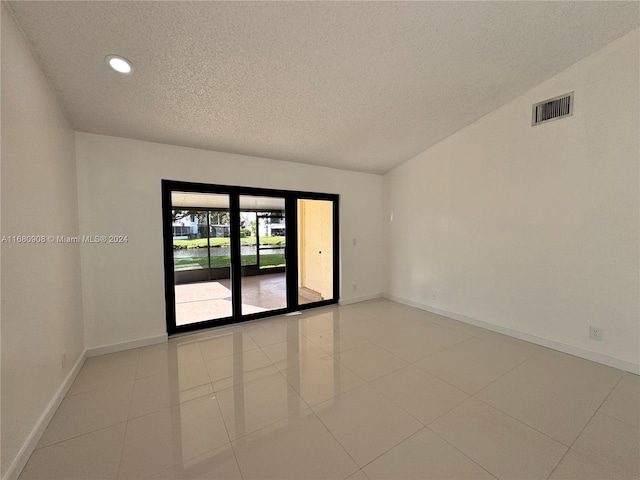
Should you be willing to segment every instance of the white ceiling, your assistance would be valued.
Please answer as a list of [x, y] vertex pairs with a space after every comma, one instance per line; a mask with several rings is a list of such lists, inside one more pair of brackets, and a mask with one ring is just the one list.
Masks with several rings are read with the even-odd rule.
[[[35, 50], [75, 130], [377, 173], [385, 172], [467, 125], [639, 25], [639, 2], [267, 2], [59, 1], [45, 2], [14, 1], [9, 4]], [[103, 58], [109, 54], [119, 54], [131, 60], [138, 70], [131, 76], [121, 76], [109, 70]]]
[[206, 194], [183, 192], [172, 192], [171, 195], [173, 208], [182, 207], [192, 207], [215, 208], [229, 209], [229, 196], [221, 194]]
[[[226, 194], [215, 194], [184, 192], [171, 192], [172, 202], [172, 207], [199, 207], [208, 208], [229, 209], [229, 196]], [[264, 197], [249, 195], [241, 195], [239, 198], [240, 208], [250, 210], [264, 210], [283, 211], [285, 208], [285, 202], [284, 198], [272, 197]]]

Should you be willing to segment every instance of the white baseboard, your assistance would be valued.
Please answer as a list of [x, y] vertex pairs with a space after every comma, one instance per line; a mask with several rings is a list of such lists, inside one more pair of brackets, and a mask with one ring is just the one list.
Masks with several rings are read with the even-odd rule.
[[638, 364], [599, 353], [587, 350], [583, 348], [559, 342], [549, 339], [522, 332], [517, 330], [485, 322], [477, 319], [438, 308], [392, 295], [386, 294], [382, 294], [384, 298], [400, 303], [466, 323], [542, 346], [603, 364], [635, 374], [640, 375], [640, 364]]
[[347, 299], [340, 299], [338, 303], [342, 306], [357, 303], [382, 297], [382, 294], [371, 294], [373, 295], [368, 295], [364, 296], [351, 298]]
[[162, 343], [166, 342], [168, 340], [168, 336], [165, 332], [165, 334], [140, 339], [97, 347], [94, 347], [87, 349], [87, 357], [93, 357], [106, 354], [113, 353], [140, 347]]
[[14, 480], [18, 478], [23, 469], [37, 445], [45, 430], [67, 393], [69, 389], [83, 365], [87, 356], [87, 350], [84, 350], [79, 357], [41, 415], [14, 459], [9, 466], [1, 480]]

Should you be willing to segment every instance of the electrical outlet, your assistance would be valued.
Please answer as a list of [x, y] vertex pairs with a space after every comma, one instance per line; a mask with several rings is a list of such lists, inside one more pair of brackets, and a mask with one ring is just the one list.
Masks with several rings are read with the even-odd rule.
[[354, 292], [357, 291], [357, 285], [355, 284], [353, 284], [353, 290]]
[[353, 238], [352, 243], [353, 246], [356, 246], [357, 244], [357, 239], [355, 238]]
[[66, 363], [66, 350], [63, 350], [61, 356], [61, 367], [64, 368]]
[[437, 293], [434, 291], [432, 291], [432, 298], [433, 300], [437, 300]]
[[598, 327], [590, 326], [589, 331], [589, 336], [590, 338], [598, 341], [602, 341], [602, 329]]

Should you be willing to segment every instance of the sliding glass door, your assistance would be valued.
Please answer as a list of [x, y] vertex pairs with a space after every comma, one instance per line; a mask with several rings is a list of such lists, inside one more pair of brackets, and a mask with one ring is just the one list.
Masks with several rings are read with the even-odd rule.
[[229, 195], [182, 192], [173, 192], [171, 213], [172, 233], [171, 237], [175, 292], [175, 325], [182, 326], [212, 320], [232, 318], [232, 294], [230, 282], [230, 252]]
[[278, 197], [243, 195], [239, 199], [239, 204], [241, 255], [241, 287], [242, 303], [241, 314], [245, 315], [273, 310], [287, 309], [286, 241], [286, 226], [285, 199]]
[[253, 319], [338, 302], [338, 195], [199, 184], [162, 180], [167, 327], [170, 334]]

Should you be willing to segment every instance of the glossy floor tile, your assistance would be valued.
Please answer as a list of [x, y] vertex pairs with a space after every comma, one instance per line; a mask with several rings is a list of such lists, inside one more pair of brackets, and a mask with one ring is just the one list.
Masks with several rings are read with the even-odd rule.
[[[309, 340], [317, 345], [329, 355], [334, 355], [347, 350], [370, 343], [365, 328], [359, 327], [344, 327], [333, 331], [329, 330], [315, 335], [308, 336]], [[368, 327], [369, 322], [361, 322]]]
[[409, 362], [414, 362], [469, 339], [472, 335], [453, 331], [437, 325], [423, 325], [419, 327], [414, 327], [400, 333], [396, 333], [389, 336], [384, 336], [374, 341], [375, 344], [403, 359]]
[[629, 478], [640, 478], [640, 429], [629, 425], [603, 414], [597, 413], [576, 441], [573, 447], [575, 451], [612, 470]]
[[476, 394], [477, 398], [533, 428], [568, 446], [573, 443], [593, 416], [595, 411], [582, 404], [553, 393], [538, 389], [515, 375], [506, 375], [494, 382]]
[[409, 365], [380, 378], [370, 384], [381, 393], [396, 403], [423, 423], [427, 425], [465, 400], [470, 396], [466, 393], [412, 365]]
[[589, 408], [597, 410], [623, 376], [623, 372], [607, 366], [562, 353], [544, 349], [540, 354], [534, 356], [514, 369], [513, 375], [518, 375], [529, 384], [546, 391], [552, 392], [578, 402], [584, 403]]
[[306, 337], [301, 337], [295, 336], [291, 341], [287, 341], [263, 347], [263, 351], [279, 370], [286, 370], [294, 368], [299, 368], [306, 363], [329, 355], [322, 349]]
[[492, 475], [444, 440], [428, 428], [424, 428], [366, 466], [364, 470], [369, 479], [373, 480], [402, 479], [412, 479], [417, 480], [424, 479], [445, 480], [443, 479], [457, 480], [496, 479]]
[[620, 480], [630, 477], [625, 477], [617, 472], [611, 470], [593, 461], [585, 455], [577, 453], [572, 449], [566, 454], [550, 476], [548, 480]]
[[287, 370], [282, 373], [289, 383], [300, 395], [308, 405], [313, 406], [340, 395], [359, 386], [364, 385], [365, 381], [343, 365], [334, 357], [327, 356]]
[[206, 369], [212, 382], [215, 382], [230, 378], [234, 379], [233, 385], [245, 383], [243, 380], [244, 375], [249, 372], [267, 367], [273, 367], [272, 363], [262, 350], [256, 349], [215, 359], [206, 363]]
[[369, 479], [363, 471], [364, 470], [360, 470], [355, 473], [347, 478], [346, 480], [369, 480]]
[[122, 423], [49, 446], [35, 451], [21, 475], [19, 479], [51, 479], [68, 480], [117, 479], [125, 432], [126, 424]]
[[514, 368], [531, 356], [531, 352], [523, 351], [516, 346], [491, 342], [475, 338], [471, 338], [417, 362], [416, 365], [430, 373], [468, 393], [473, 394]]
[[[20, 478], [101, 479], [306, 479], [554, 479], [612, 480], [640, 478], [640, 377], [381, 298], [346, 306], [332, 306], [304, 311], [301, 315], [275, 317], [172, 338], [168, 342], [88, 359], [56, 412], [23, 471]], [[204, 292], [212, 302], [225, 292], [220, 290]]]
[[126, 479], [145, 478], [205, 454], [230, 442], [216, 399], [210, 395], [156, 412], [129, 420], [127, 427], [122, 455], [119, 478]]
[[567, 447], [472, 397], [434, 422], [428, 427], [496, 477], [507, 479], [528, 479], [547, 478], [566, 452]]
[[83, 367], [75, 379], [66, 396], [68, 396], [100, 389], [114, 385], [118, 385], [132, 382], [135, 378], [140, 353], [139, 349], [134, 349], [116, 353], [94, 357], [87, 358]]
[[304, 312], [299, 322], [301, 331], [306, 337], [328, 331], [334, 331], [361, 323], [371, 319], [371, 317], [355, 310], [345, 310], [344, 307], [329, 306]]
[[242, 328], [230, 328], [222, 330], [219, 334], [204, 337], [199, 340], [199, 345], [205, 362], [252, 350], [257, 350], [259, 347], [251, 337]]
[[217, 397], [229, 435], [232, 440], [253, 432], [299, 412], [308, 409], [307, 405], [298, 394], [278, 372], [269, 376], [241, 385], [218, 392]]
[[210, 479], [240, 480], [242, 479], [234, 451], [229, 443], [200, 456], [186, 461], [154, 475], [150, 478], [156, 480], [187, 480]]
[[365, 345], [353, 348], [340, 353], [336, 357], [339, 361], [365, 380], [370, 381], [392, 372], [406, 365], [406, 361], [376, 345], [372, 344], [365, 344]]
[[101, 389], [66, 397], [62, 402], [40, 440], [38, 447], [42, 447], [66, 440], [126, 421], [132, 396], [133, 383], [114, 385]]
[[364, 385], [313, 407], [313, 409], [321, 420], [357, 463], [362, 467], [387, 451], [423, 427], [424, 425], [401, 408], [382, 395], [370, 386]]
[[479, 327], [448, 318], [446, 317], [429, 312], [421, 312], [422, 314], [426, 314], [426, 319], [430, 322], [448, 329], [459, 332], [469, 334], [473, 336], [479, 335], [483, 333], [492, 333]]
[[264, 347], [278, 343], [294, 341], [302, 335], [298, 324], [282, 320], [278, 321], [270, 319], [267, 320], [250, 322], [252, 323], [246, 325], [245, 330], [249, 336], [253, 339], [255, 343], [261, 347]]
[[244, 479], [294, 479], [343, 479], [356, 472], [359, 468], [336, 439], [331, 434], [313, 412], [308, 411], [291, 416], [233, 442], [242, 475]]
[[[204, 349], [200, 343], [198, 337], [188, 336], [186, 337], [182, 337], [170, 338], [167, 344], [169, 350], [168, 355], [171, 360], [175, 359], [180, 367], [187, 366], [197, 363], [205, 362], [203, 354]], [[141, 358], [143, 354], [141, 351]]]
[[185, 342], [181, 344], [172, 339], [170, 342], [145, 347], [141, 348], [136, 373], [136, 379], [161, 374], [167, 374], [175, 369], [189, 366], [198, 363], [203, 365], [204, 362], [200, 348], [197, 342]]
[[128, 417], [131, 419], [203, 396], [213, 394], [213, 390], [206, 367], [202, 364], [196, 364], [178, 369], [172, 374], [165, 373], [146, 377], [136, 380], [130, 405]]
[[627, 373], [609, 395], [600, 408], [600, 412], [635, 427], [640, 426], [640, 377]]

